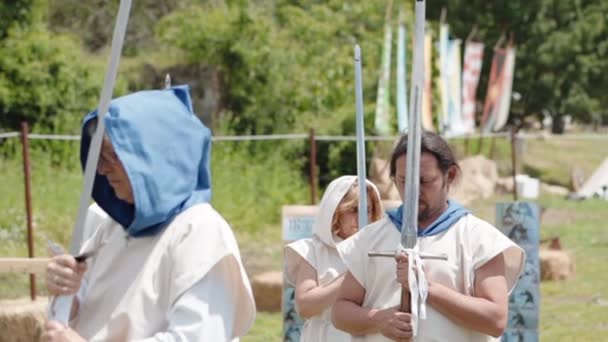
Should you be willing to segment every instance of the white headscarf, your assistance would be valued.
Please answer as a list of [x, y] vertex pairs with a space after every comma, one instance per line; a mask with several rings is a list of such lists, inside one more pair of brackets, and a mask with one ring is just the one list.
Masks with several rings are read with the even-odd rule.
[[[336, 244], [343, 240], [332, 232], [332, 221], [339, 204], [357, 180], [357, 176], [341, 176], [330, 183], [325, 192], [319, 205], [319, 209], [313, 225], [313, 237], [296, 241], [286, 245], [284, 250], [285, 262], [285, 272], [287, 281], [295, 287], [296, 283], [297, 273], [300, 263], [304, 260], [310, 264], [317, 272], [317, 279], [318, 285], [323, 285], [332, 281], [337, 277], [344, 273], [346, 269], [336, 249]], [[367, 184], [372, 188], [375, 195], [380, 203], [380, 196], [378, 191], [374, 184], [367, 180]]]

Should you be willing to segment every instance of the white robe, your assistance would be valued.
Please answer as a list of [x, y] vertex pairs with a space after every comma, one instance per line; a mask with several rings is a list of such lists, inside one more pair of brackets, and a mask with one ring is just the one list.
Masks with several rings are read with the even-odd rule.
[[[229, 226], [219, 214], [208, 204], [200, 204], [189, 208], [180, 214], [160, 233], [154, 236], [135, 238], [128, 237], [120, 225], [108, 218], [97, 224], [98, 228], [83, 246], [82, 252], [99, 248], [97, 254], [88, 261], [89, 269], [85, 275], [87, 285], [80, 294], [80, 305], [77, 315], [69, 324], [88, 341], [129, 341], [154, 337], [158, 340], [168, 340], [176, 324], [199, 326], [204, 329], [188, 336], [198, 336], [193, 341], [226, 341], [244, 335], [252, 325], [255, 314], [255, 306], [248, 278], [242, 265], [237, 243]], [[197, 313], [187, 313], [200, 298], [196, 292], [213, 290], [218, 292], [218, 298], [232, 298], [226, 303], [199, 303]], [[212, 336], [204, 328], [206, 323], [218, 327], [218, 320], [231, 325], [221, 329], [214, 328]], [[224, 308], [217, 305], [231, 305], [233, 308]], [[233, 313], [232, 317], [223, 318], [227, 313]], [[187, 320], [197, 316], [201, 319]], [[229, 337], [224, 332], [231, 332]]]
[[[286, 280], [292, 285], [296, 287], [297, 275], [300, 264], [306, 262], [315, 269], [317, 276], [317, 282], [319, 286], [328, 284], [345, 273], [346, 268], [336, 249], [336, 244], [341, 241], [340, 237], [332, 235], [331, 226], [334, 214], [341, 201], [356, 180], [357, 176], [343, 176], [331, 182], [324, 194], [319, 206], [319, 210], [313, 226], [313, 237], [296, 241], [286, 245], [284, 251]], [[320, 342], [324, 341], [333, 342], [350, 341], [350, 335], [335, 328], [331, 321], [331, 305], [322, 312], [322, 313], [307, 320], [303, 327], [300, 338], [300, 342]], [[368, 184], [372, 186], [379, 201], [380, 197], [376, 187], [368, 180]]]
[[[505, 253], [505, 274], [509, 292], [513, 289], [523, 268], [525, 256], [523, 250], [490, 224], [469, 213], [456, 222], [450, 229], [433, 236], [419, 237], [417, 243], [421, 252], [437, 254], [446, 253], [449, 261], [435, 260], [423, 260], [424, 268], [429, 279], [466, 295], [474, 295], [475, 271], [500, 253]], [[357, 281], [366, 289], [362, 307], [383, 309], [399, 305], [400, 301], [401, 286], [396, 280], [396, 263], [393, 258], [379, 257], [368, 257], [368, 251], [395, 251], [400, 241], [400, 233], [388, 217], [368, 226], [359, 233], [341, 243], [338, 248], [349, 270]], [[498, 341], [499, 339], [459, 326], [427, 304], [427, 318], [418, 320], [418, 334], [414, 342], [430, 341], [471, 342], [484, 341]], [[379, 333], [352, 338], [352, 341], [390, 341]]]

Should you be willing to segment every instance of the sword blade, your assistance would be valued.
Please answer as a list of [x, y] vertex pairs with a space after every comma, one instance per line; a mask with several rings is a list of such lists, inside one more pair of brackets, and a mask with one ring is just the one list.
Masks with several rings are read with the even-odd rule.
[[[89, 147], [87, 161], [85, 166], [83, 186], [81, 190], [78, 212], [71, 239], [70, 253], [75, 256], [79, 251], [83, 239], [84, 225], [93, 187], [102, 141], [105, 129], [104, 117], [108, 111], [114, 87], [123, 44], [131, 6], [131, 0], [121, 0], [116, 23], [113, 34], [111, 52], [98, 107], [98, 124]], [[57, 296], [51, 303], [49, 310], [49, 318], [68, 325], [73, 298], [73, 296]]]
[[363, 104], [362, 76], [361, 57], [361, 51], [359, 45], [356, 45], [354, 49], [355, 75], [356, 114], [357, 160], [357, 169], [359, 188], [358, 227], [362, 228], [368, 224], [367, 208], [366, 168], [365, 143]]
[[415, 24], [414, 47], [412, 73], [412, 83], [410, 95], [410, 106], [408, 128], [407, 162], [403, 217], [401, 236], [401, 247], [406, 248], [412, 248], [416, 245], [418, 225], [418, 206], [419, 194], [421, 141], [422, 127], [421, 123], [422, 105], [422, 94], [424, 83], [424, 38], [425, 16], [425, 0], [416, 0], [415, 5]]

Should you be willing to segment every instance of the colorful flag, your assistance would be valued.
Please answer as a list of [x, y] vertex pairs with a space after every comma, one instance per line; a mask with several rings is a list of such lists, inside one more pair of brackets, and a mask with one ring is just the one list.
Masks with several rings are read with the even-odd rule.
[[440, 132], [444, 132], [448, 126], [449, 116], [449, 84], [447, 72], [448, 65], [449, 35], [449, 26], [445, 23], [441, 23], [439, 31], [439, 39], [438, 43], [439, 57], [437, 60], [437, 65], [439, 72], [437, 83], [438, 87], [440, 104], [437, 115], [439, 119], [438, 122]]
[[505, 49], [501, 48], [497, 48], [494, 52], [491, 68], [484, 108], [480, 126], [484, 132], [488, 132], [492, 129], [493, 125], [497, 118], [500, 104], [504, 77], [504, 68], [507, 54]]
[[397, 59], [397, 101], [397, 119], [399, 132], [406, 132], [408, 125], [407, 91], [406, 70], [406, 29], [402, 19], [403, 19], [403, 12], [401, 12], [400, 16], [398, 32]]
[[463, 128], [461, 106], [461, 90], [462, 86], [461, 77], [461, 40], [457, 39], [449, 40], [447, 59], [447, 63], [444, 67], [446, 71], [447, 81], [447, 88], [448, 92], [447, 101], [448, 109], [447, 124], [445, 128], [446, 134], [453, 135], [462, 134], [464, 130]]
[[432, 36], [431, 32], [425, 32], [424, 57], [424, 88], [422, 100], [422, 126], [424, 130], [435, 131], [433, 122], [432, 103], [432, 91], [431, 87], [432, 81], [432, 67], [431, 63], [432, 59]]
[[390, 18], [387, 14], [387, 18], [385, 26], [385, 37], [383, 46], [381, 71], [378, 84], [378, 88], [376, 106], [376, 110], [374, 123], [376, 134], [381, 135], [388, 135], [391, 133], [389, 116], [390, 106], [390, 97], [389, 90], [391, 59], [392, 37], [392, 28]]
[[470, 133], [474, 132], [475, 128], [476, 98], [476, 93], [482, 67], [484, 48], [484, 44], [477, 42], [467, 42], [465, 45], [464, 60], [464, 68], [462, 76], [463, 85], [462, 86], [462, 109], [463, 127], [464, 133]]
[[503, 129], [509, 117], [512, 94], [512, 89], [514, 73], [516, 51], [514, 47], [508, 47], [503, 73], [504, 75], [500, 101], [498, 108], [498, 113], [493, 128], [494, 132]]

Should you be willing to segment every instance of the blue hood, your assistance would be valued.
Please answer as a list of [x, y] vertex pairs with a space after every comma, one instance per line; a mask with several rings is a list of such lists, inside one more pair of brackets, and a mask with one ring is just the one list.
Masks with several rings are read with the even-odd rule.
[[[116, 153], [125, 168], [133, 191], [134, 201], [133, 205], [117, 198], [106, 177], [96, 173], [92, 196], [99, 206], [124, 227], [128, 234], [135, 237], [153, 235], [163, 229], [176, 215], [195, 204], [209, 202], [211, 197], [210, 161], [211, 135], [209, 130], [193, 112], [188, 86], [178, 86], [169, 89], [144, 91], [131, 94], [112, 100], [108, 113], [105, 117], [105, 133], [109, 138]], [[87, 124], [99, 114], [94, 110], [84, 118], [80, 152], [80, 158], [84, 170], [91, 138], [86, 131]]]

